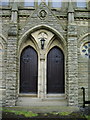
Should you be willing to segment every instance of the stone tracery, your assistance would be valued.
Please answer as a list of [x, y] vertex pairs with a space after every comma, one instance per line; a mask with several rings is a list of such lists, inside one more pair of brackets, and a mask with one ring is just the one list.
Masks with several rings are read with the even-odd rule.
[[81, 54], [87, 58], [89, 58], [90, 60], [90, 42], [86, 42], [85, 45], [84, 43], [81, 49], [82, 53]]

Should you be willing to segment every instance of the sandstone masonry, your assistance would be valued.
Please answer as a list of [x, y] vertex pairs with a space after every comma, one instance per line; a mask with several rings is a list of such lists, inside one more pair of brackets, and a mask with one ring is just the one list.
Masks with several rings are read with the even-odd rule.
[[[10, 2], [10, 5], [6, 6], [0, 6], [0, 28], [1, 26], [0, 35], [0, 103], [4, 106], [13, 106], [20, 105], [20, 99], [23, 104], [23, 99], [27, 99], [24, 97], [33, 98], [33, 94], [32, 96], [25, 94], [24, 95], [19, 93], [20, 81], [20, 56], [24, 48], [29, 45], [33, 47], [37, 52], [38, 56], [38, 90], [36, 98], [42, 100], [47, 100], [48, 97], [47, 92], [47, 55], [51, 49], [55, 46], [58, 46], [63, 52], [65, 58], [64, 63], [65, 72], [64, 70], [65, 86], [65, 92], [64, 94], [56, 95], [56, 97], [59, 96], [59, 98], [64, 96], [64, 99], [66, 103], [66, 105], [81, 106], [83, 102], [82, 99], [82, 92], [81, 87], [85, 87], [86, 91], [86, 100], [90, 100], [90, 87], [89, 89], [90, 83], [90, 65], [89, 67], [90, 59], [90, 40], [89, 21], [90, 17], [89, 14], [90, 10], [88, 1], [86, 8], [77, 8], [77, 6], [73, 3], [69, 1], [62, 4], [62, 6], [60, 9], [54, 8], [47, 6], [45, 2], [42, 2], [39, 6], [36, 2], [34, 7], [26, 7], [24, 6], [24, 2], [19, 3], [14, 1], [15, 2]], [[39, 39], [40, 33], [45, 33], [46, 41], [45, 40], [45, 45], [43, 51], [41, 48], [41, 44]], [[55, 98], [55, 95], [51, 96]]]

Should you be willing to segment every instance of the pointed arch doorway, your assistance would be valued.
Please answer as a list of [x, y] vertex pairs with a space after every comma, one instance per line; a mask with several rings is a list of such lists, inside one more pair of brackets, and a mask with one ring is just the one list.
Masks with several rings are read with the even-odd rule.
[[[45, 31], [50, 39], [49, 41], [49, 39], [44, 42], [46, 42], [45, 45], [46, 45], [44, 50], [42, 50], [40, 45], [41, 45], [39, 40], [39, 43], [37, 45], [35, 44], [38, 40], [39, 36], [38, 38], [39, 33], [43, 32], [44, 30], [42, 29], [43, 30], [35, 31], [37, 32], [30, 34], [33, 36], [34, 39], [32, 40], [33, 41], [28, 41], [23, 44], [22, 45], [20, 49], [21, 53], [20, 62], [20, 67], [19, 92], [20, 90], [19, 95], [17, 105], [30, 105], [32, 106], [34, 102], [34, 105], [38, 105], [39, 101], [43, 106], [46, 101], [47, 103], [47, 105], [53, 105], [53, 103], [50, 104], [50, 100], [54, 102], [55, 103], [58, 99], [60, 103], [57, 103], [57, 105], [61, 103], [63, 104], [65, 105], [66, 103], [65, 99], [64, 84], [64, 56], [62, 50], [59, 48], [62, 46], [61, 42], [59, 47], [58, 43], [60, 42], [58, 38], [55, 38], [55, 40], [53, 42], [52, 41], [54, 36], [54, 34], [49, 31], [46, 30]], [[31, 54], [30, 52], [32, 48], [34, 52], [36, 57], [35, 58], [34, 57], [32, 62], [31, 64], [31, 58], [30, 59]], [[39, 71], [34, 74], [35, 79], [34, 79], [31, 73], [35, 72], [33, 71]], [[27, 74], [28, 67], [32, 69], [32, 71], [28, 71], [30, 72]], [[29, 79], [25, 81], [25, 78], [27, 78], [27, 76], [29, 76], [30, 79]], [[36, 63], [37, 68], [33, 67]], [[52, 74], [57, 72], [56, 71], [56, 69], [58, 71], [57, 74]], [[23, 53], [30, 53], [30, 55], [27, 54], [27, 55]], [[34, 64], [33, 63], [33, 62], [35, 60], [37, 61]], [[33, 89], [32, 86], [33, 86], [36, 89]], [[34, 44], [34, 40], [35, 39], [36, 41]], [[60, 68], [61, 70], [62, 73], [60, 73]], [[25, 47], [26, 45], [30, 45], [26, 47]], [[56, 59], [56, 62], [53, 62], [53, 60], [55, 61]], [[50, 49], [49, 53], [48, 50], [48, 49]], [[63, 103], [62, 103], [62, 101], [59, 100], [63, 100]], [[51, 41], [53, 43], [51, 45]], [[37, 58], [37, 54], [38, 52], [38, 56]], [[31, 47], [32, 45], [33, 47], [33, 48]], [[35, 49], [35, 50], [33, 49], [34, 47]], [[21, 65], [25, 64], [24, 65], [24, 66]], [[31, 66], [31, 65], [32, 64], [34, 65]], [[62, 65], [62, 66], [59, 65], [63, 64]], [[21, 71], [24, 70], [24, 72]], [[30, 80], [33, 79], [33, 80], [33, 81]], [[35, 80], [35, 83], [32, 83], [34, 82]], [[44, 102], [41, 101], [44, 100]], [[24, 48], [23, 50], [21, 49]], [[33, 69], [35, 68], [36, 70]], [[55, 80], [54, 78], [55, 75]], [[54, 53], [55, 51], [55, 55]], [[23, 77], [24, 75], [24, 79]], [[31, 79], [31, 75], [32, 77]], [[54, 46], [56, 47], [53, 47]], [[56, 55], [58, 56], [55, 56]], [[51, 77], [53, 78], [50, 78]], [[35, 94], [32, 94], [33, 93]]]
[[37, 86], [38, 82], [38, 76], [37, 78], [38, 74], [38, 57], [37, 53], [34, 49], [34, 48], [30, 46], [26, 46], [28, 47], [24, 48], [21, 54], [20, 61], [20, 88], [19, 92], [22, 93], [37, 94], [38, 84]]
[[60, 94], [65, 92], [64, 83], [64, 55], [62, 51], [62, 50], [57, 47], [53, 47], [49, 52], [47, 56], [47, 94]]

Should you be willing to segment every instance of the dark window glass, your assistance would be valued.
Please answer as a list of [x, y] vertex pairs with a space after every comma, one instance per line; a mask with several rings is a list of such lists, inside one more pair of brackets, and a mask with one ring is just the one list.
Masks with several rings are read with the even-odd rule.
[[1, 2], [0, 0], [0, 5], [5, 6], [7, 6], [9, 4], [9, 0], [2, 0]]
[[77, 4], [76, 2], [77, 6], [78, 7], [84, 7], [82, 8], [86, 7], [86, 0], [77, 0]]
[[24, 6], [29, 6], [33, 7], [34, 5], [34, 0], [25, 0], [24, 2]]
[[86, 52], [85, 48], [84, 50], [83, 48], [82, 52]]
[[60, 8], [61, 6], [61, 4], [62, 0], [52, 0], [52, 7], [56, 8]]

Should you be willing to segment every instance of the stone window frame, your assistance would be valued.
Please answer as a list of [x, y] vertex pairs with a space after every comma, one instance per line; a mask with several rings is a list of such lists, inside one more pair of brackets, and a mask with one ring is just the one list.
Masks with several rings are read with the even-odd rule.
[[[90, 41], [86, 41], [82, 43], [80, 47], [80, 52], [82, 57], [85, 59], [90, 61], [90, 57], [85, 56], [83, 51], [82, 51], [85, 44], [89, 43], [90, 45]], [[90, 50], [90, 47], [89, 48]], [[86, 52], [85, 51], [85, 53], [86, 53]], [[90, 56], [90, 55], [89, 54], [89, 56]]]

